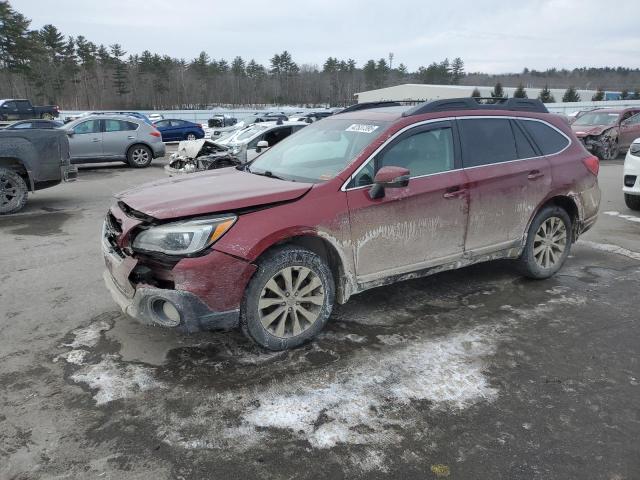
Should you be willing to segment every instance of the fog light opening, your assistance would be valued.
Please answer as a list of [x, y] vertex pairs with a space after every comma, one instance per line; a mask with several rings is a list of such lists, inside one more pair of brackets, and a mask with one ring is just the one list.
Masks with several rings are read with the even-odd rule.
[[181, 315], [177, 308], [170, 302], [163, 299], [158, 298], [152, 300], [150, 303], [150, 308], [155, 321], [165, 327], [175, 327], [179, 325], [181, 320]]

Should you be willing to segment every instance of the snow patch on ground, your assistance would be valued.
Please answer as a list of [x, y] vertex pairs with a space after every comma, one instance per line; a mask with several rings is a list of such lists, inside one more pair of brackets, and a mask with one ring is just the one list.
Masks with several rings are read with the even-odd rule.
[[82, 365], [84, 362], [86, 356], [89, 352], [85, 350], [73, 350], [64, 355], [63, 354], [64, 359], [69, 363], [77, 365]]
[[162, 383], [155, 380], [152, 369], [133, 364], [124, 365], [119, 361], [119, 357], [114, 355], [107, 355], [98, 363], [84, 366], [69, 377], [75, 382], [87, 384], [89, 388], [96, 391], [93, 397], [97, 405], [102, 405], [114, 400], [132, 397], [144, 391], [163, 387]]
[[397, 334], [392, 334], [390, 335], [377, 335], [376, 337], [380, 342], [385, 344], [388, 345], [396, 345], [401, 344], [405, 342], [407, 342], [407, 338], [401, 335]]
[[[255, 393], [258, 406], [249, 409], [242, 417], [245, 422], [257, 428], [271, 428], [286, 429], [305, 438], [314, 448], [329, 448], [341, 443], [358, 444], [393, 442], [398, 436], [390, 427], [403, 424], [401, 410], [413, 400], [426, 400], [433, 403], [434, 407], [465, 408], [477, 402], [495, 398], [499, 392], [490, 386], [483, 372], [485, 364], [483, 358], [495, 352], [494, 335], [476, 330], [416, 343], [385, 352], [368, 352], [351, 365], [337, 371], [333, 377], [304, 378], [274, 385]], [[390, 410], [397, 410], [397, 418], [388, 415]]]
[[105, 321], [101, 321], [90, 324], [86, 327], [81, 328], [71, 331], [75, 338], [70, 344], [63, 345], [69, 347], [76, 349], [80, 347], [92, 347], [96, 345], [100, 339], [102, 332], [110, 330], [112, 328], [111, 324]]

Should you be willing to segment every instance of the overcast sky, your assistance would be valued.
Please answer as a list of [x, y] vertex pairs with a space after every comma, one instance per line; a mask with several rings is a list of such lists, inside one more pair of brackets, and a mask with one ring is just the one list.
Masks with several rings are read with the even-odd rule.
[[585, 66], [640, 66], [640, 23], [637, 18], [638, 0], [617, 0], [606, 2], [599, 0], [439, 0], [386, 0], [226, 0], [92, 0], [81, 2], [74, 0], [10, 0], [12, 6], [32, 20], [32, 29], [51, 22], [66, 35], [83, 35], [96, 43], [112, 44], [118, 41], [128, 53], [139, 53], [145, 50], [190, 60], [203, 50], [214, 58], [231, 59], [237, 55], [267, 64], [274, 53], [289, 50], [298, 64], [322, 64], [327, 57], [354, 58], [360, 66], [370, 58], [378, 59], [394, 52], [394, 64], [403, 63], [412, 71], [423, 65], [446, 58], [463, 57], [467, 71], [483, 71], [492, 73], [519, 72], [525, 67], [540, 69]]

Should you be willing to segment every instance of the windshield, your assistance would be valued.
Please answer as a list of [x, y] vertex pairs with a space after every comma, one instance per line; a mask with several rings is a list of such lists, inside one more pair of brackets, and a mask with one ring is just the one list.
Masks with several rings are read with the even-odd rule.
[[577, 119], [573, 124], [574, 125], [584, 126], [599, 125], [614, 125], [619, 117], [619, 113], [611, 112], [591, 112], [585, 114]]
[[268, 174], [285, 179], [317, 183], [332, 179], [350, 163], [355, 157], [359, 153], [385, 130], [390, 122], [385, 122], [365, 120], [360, 121], [351, 119], [327, 119], [304, 128], [297, 133], [283, 140], [257, 158], [250, 166], [250, 171], [259, 174]]

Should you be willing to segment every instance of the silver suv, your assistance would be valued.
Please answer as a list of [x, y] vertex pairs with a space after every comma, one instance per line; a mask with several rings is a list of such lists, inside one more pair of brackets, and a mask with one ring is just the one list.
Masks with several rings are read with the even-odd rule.
[[65, 125], [64, 129], [69, 137], [71, 162], [75, 164], [84, 163], [119, 161], [123, 161], [135, 168], [143, 168], [149, 166], [152, 159], [165, 156], [165, 146], [160, 132], [153, 126], [137, 118], [123, 115], [95, 115], [78, 119]]

